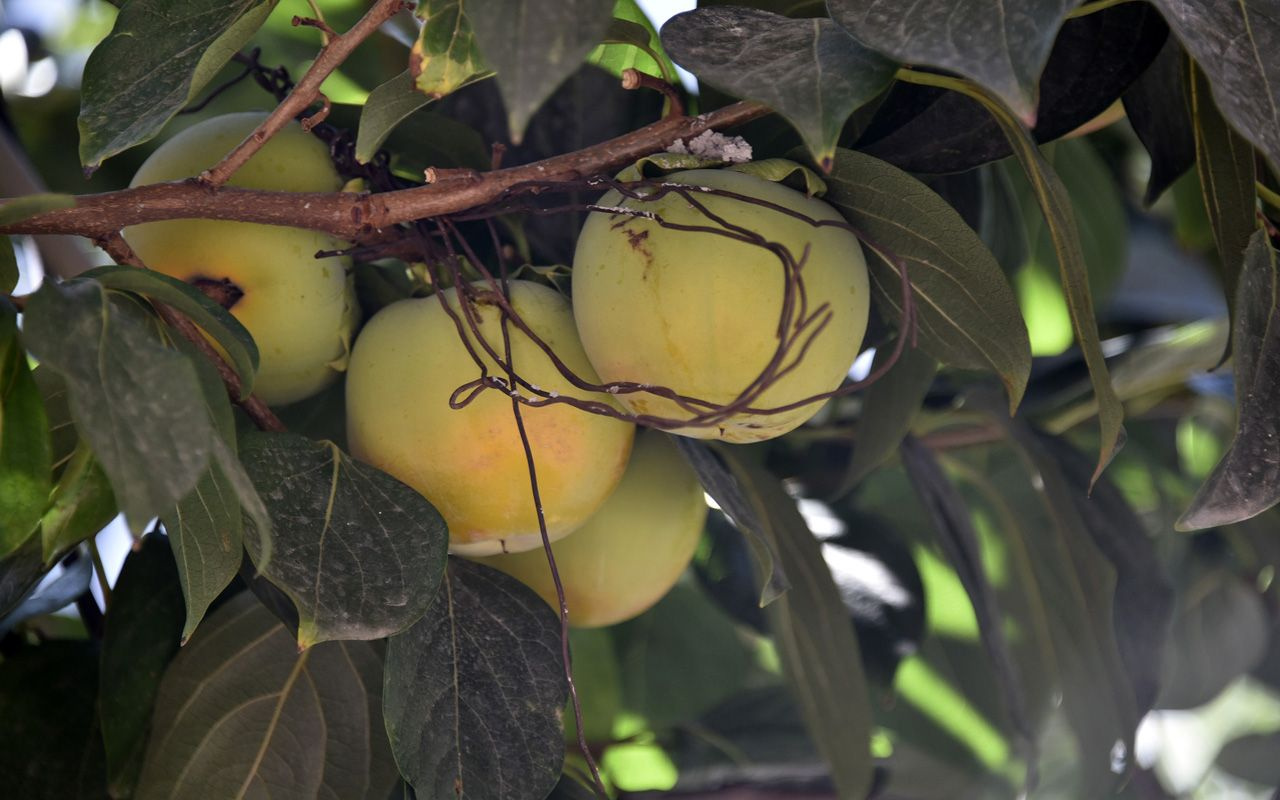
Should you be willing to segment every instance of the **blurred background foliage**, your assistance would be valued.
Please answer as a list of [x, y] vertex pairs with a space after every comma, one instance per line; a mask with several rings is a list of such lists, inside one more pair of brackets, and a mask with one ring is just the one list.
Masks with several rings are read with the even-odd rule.
[[[1115, 752], [1117, 767], [1131, 759], [1143, 768], [1123, 791], [1129, 797], [1268, 798], [1280, 783], [1280, 600], [1274, 578], [1280, 559], [1280, 509], [1233, 526], [1188, 534], [1173, 531], [1174, 523], [1230, 442], [1235, 418], [1230, 371], [1215, 371], [1227, 340], [1226, 308], [1213, 264], [1216, 255], [1196, 172], [1186, 172], [1147, 208], [1141, 200], [1152, 164], [1120, 113], [1096, 131], [1048, 144], [1044, 151], [1067, 183], [1079, 219], [1106, 353], [1127, 412], [1128, 443], [1105, 474], [1154, 546], [1177, 597], [1154, 709], [1141, 721], [1134, 753]], [[882, 798], [1014, 797], [1021, 788], [1027, 765], [989, 657], [980, 644], [976, 611], [903, 467], [894, 458], [843, 492], [864, 402], [857, 396], [834, 403], [808, 426], [754, 455], [784, 480], [821, 545], [855, 626], [872, 686]], [[722, 515], [714, 512], [693, 567], [677, 589], [644, 616], [611, 629], [576, 631], [572, 638], [585, 730], [610, 786], [626, 796], [701, 795], [746, 786], [734, 797], [829, 796], [823, 764], [781, 679], [778, 653], [768, 636], [746, 545]], [[948, 371], [933, 381], [911, 425], [962, 495], [980, 544], [982, 566], [998, 599], [1040, 748], [1039, 783], [1030, 798], [1083, 798], [1073, 715], [1111, 714], [1100, 692], [1083, 708], [1069, 708], [1058, 679], [1072, 664], [1071, 648], [1092, 648], [1072, 626], [1101, 579], [1045, 532], [1062, 523], [1050, 487], [995, 416], [957, 401], [985, 378]], [[110, 30], [116, 8], [100, 0], [3, 0], [0, 4], [0, 80], [3, 121], [53, 192], [88, 193], [123, 187], [157, 141], [126, 152], [86, 179], [75, 157], [79, 75], [89, 51]], [[934, 184], [978, 229], [1012, 279], [1026, 319], [1036, 360], [1023, 414], [1082, 453], [1096, 451], [1092, 400], [1040, 216], [1017, 167], [999, 161]], [[606, 73], [585, 66], [535, 118], [524, 145], [508, 152], [508, 163], [520, 163], [603, 139], [656, 118], [656, 102], [621, 91]], [[500, 102], [491, 83], [479, 83], [411, 118], [386, 145], [406, 176], [430, 163], [467, 166], [505, 136]], [[367, 42], [323, 87], [337, 108], [330, 122], [351, 127], [369, 91], [402, 71], [413, 33], [390, 31]], [[316, 31], [289, 23], [306, 5], [285, 1], [254, 40], [260, 62], [301, 75], [316, 50]], [[73, 614], [55, 610], [75, 595], [57, 582], [90, 580], [69, 568], [52, 573], [42, 586], [47, 601], [17, 622], [21, 636], [75, 640], [85, 636]], [[563, 217], [526, 220], [519, 232], [535, 264], [568, 263], [578, 221]], [[274, 99], [251, 80], [241, 80], [198, 111], [175, 118], [163, 135], [225, 111], [271, 107]], [[403, 264], [365, 266], [363, 301], [373, 308], [402, 290]], [[0, 663], [0, 721], [30, 675], [27, 664]], [[785, 153], [794, 142], [768, 121], [751, 126], [758, 157]], [[343, 30], [364, 11], [360, 0], [323, 0], [329, 24]], [[288, 420], [305, 432], [337, 435], [332, 420], [299, 410]], [[34, 249], [20, 245], [29, 282], [39, 271]], [[128, 543], [112, 545], [101, 545], [117, 569]], [[243, 68], [232, 62], [213, 85], [235, 77]], [[581, 756], [568, 747], [570, 770], [583, 768]]]

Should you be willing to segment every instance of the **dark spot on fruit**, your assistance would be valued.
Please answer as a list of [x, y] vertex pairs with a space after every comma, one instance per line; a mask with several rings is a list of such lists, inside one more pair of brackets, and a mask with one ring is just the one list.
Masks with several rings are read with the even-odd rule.
[[188, 281], [212, 300], [224, 308], [230, 310], [244, 295], [244, 291], [236, 284], [227, 278], [214, 278], [203, 276], [198, 276]]
[[646, 252], [643, 246], [644, 240], [648, 238], [649, 234], [647, 230], [637, 232], [628, 228], [625, 232], [628, 238], [629, 245], [636, 251]]
[[613, 222], [610, 226], [610, 230], [616, 230], [626, 225], [630, 221], [630, 217], [619, 215], [614, 215], [619, 217], [616, 222]]

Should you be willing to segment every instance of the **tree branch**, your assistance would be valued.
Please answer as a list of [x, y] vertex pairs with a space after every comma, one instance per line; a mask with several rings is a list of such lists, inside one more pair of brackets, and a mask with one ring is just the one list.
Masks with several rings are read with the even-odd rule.
[[231, 220], [314, 229], [352, 240], [403, 222], [462, 211], [492, 202], [508, 190], [528, 181], [574, 180], [615, 169], [706, 130], [736, 126], [767, 115], [771, 110], [757, 103], [740, 102], [697, 117], [671, 117], [591, 147], [521, 166], [481, 173], [475, 181], [451, 181], [378, 194], [274, 192], [210, 186], [193, 179], [80, 197], [72, 208], [38, 214], [0, 228], [1, 234], [74, 234], [102, 238], [131, 225], [160, 220], [191, 218]]
[[[344, 35], [329, 38], [310, 68], [289, 94], [250, 135], [220, 162], [198, 176], [201, 182], [211, 186], [221, 186], [271, 138], [315, 101], [320, 95], [321, 84], [358, 46], [404, 6], [403, 0], [380, 0]], [[320, 114], [327, 115], [329, 104], [327, 100]], [[333, 32], [322, 22], [318, 22], [328, 34]], [[304, 21], [295, 16], [294, 25]], [[315, 20], [308, 20], [308, 24], [316, 24]]]

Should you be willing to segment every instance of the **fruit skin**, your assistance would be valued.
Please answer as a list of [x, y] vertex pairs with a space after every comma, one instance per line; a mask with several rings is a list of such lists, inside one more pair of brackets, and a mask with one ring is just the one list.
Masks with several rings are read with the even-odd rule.
[[[569, 622], [575, 627], [596, 627], [610, 625], [632, 618], [654, 605], [671, 589], [690, 562], [702, 533], [708, 510], [697, 476], [668, 437], [650, 429], [638, 433], [628, 468], [616, 490], [584, 525], [552, 546], [569, 610]], [[558, 600], [545, 553], [540, 549], [479, 559], [483, 563], [510, 574], [535, 590], [552, 607], [558, 609]]]
[[[768, 249], [712, 233], [671, 230], [645, 218], [599, 212], [590, 214], [578, 241], [573, 266], [573, 299], [579, 332], [589, 359], [604, 381], [628, 381], [671, 388], [682, 394], [721, 404], [729, 403], [757, 378], [775, 352], [784, 291], [782, 261]], [[754, 408], [776, 408], [837, 388], [860, 350], [869, 311], [868, 275], [858, 238], [838, 227], [817, 227], [773, 209], [722, 196], [698, 193], [697, 199], [716, 215], [787, 247], [797, 260], [811, 244], [802, 272], [810, 314], [822, 303], [829, 303], [834, 316], [813, 342], [801, 363], [751, 403]], [[816, 219], [843, 221], [832, 207], [779, 184], [731, 170], [691, 170], [667, 176], [666, 181], [721, 189], [782, 205]], [[820, 402], [772, 415], [736, 415], [712, 427], [690, 426], [673, 431], [688, 436], [747, 443], [776, 437], [803, 423], [821, 408]], [[653, 212], [668, 222], [705, 226], [717, 224], [673, 192], [656, 201], [625, 200], [611, 191], [599, 203]], [[642, 393], [618, 394], [619, 402], [631, 412], [685, 420], [691, 415], [668, 400]], [[798, 346], [788, 353], [788, 364], [799, 352]]]
[[[148, 267], [188, 282], [197, 279], [228, 280], [244, 292], [229, 310], [247, 328], [259, 348], [260, 365], [253, 392], [270, 405], [288, 404], [310, 396], [339, 377], [359, 315], [347, 258], [314, 259], [316, 251], [339, 249], [346, 244], [326, 234], [302, 229], [237, 222], [195, 219], [149, 223], [124, 229], [124, 238]], [[343, 185], [324, 144], [293, 121], [264, 145], [227, 183], [242, 188], [302, 192], [335, 192]], [[141, 166], [130, 185], [135, 186], [188, 178], [213, 165], [251, 132], [267, 114], [246, 112], [219, 116], [194, 125], [165, 142]]]
[[[440, 299], [461, 315], [456, 289], [448, 289], [434, 297], [399, 301], [378, 312], [364, 328], [353, 349], [346, 386], [349, 448], [353, 454], [417, 489], [442, 513], [449, 527], [451, 552], [479, 556], [542, 546], [526, 459], [508, 395], [487, 388], [460, 410], [448, 405], [454, 390], [481, 375]], [[611, 493], [624, 471], [634, 434], [633, 424], [560, 404], [520, 409], [536, 464], [539, 489], [550, 538], [559, 539], [583, 523]], [[596, 379], [578, 340], [568, 301], [553, 289], [526, 281], [509, 282], [511, 303], [524, 322], [576, 373], [593, 383]], [[512, 355], [517, 373], [532, 385], [564, 395], [587, 396], [569, 383], [533, 341], [509, 324]], [[499, 308], [483, 298], [475, 307], [484, 339], [500, 355], [504, 350]], [[493, 359], [483, 354], [490, 375], [506, 377]], [[484, 352], [469, 327], [466, 333], [478, 354]], [[475, 284], [491, 298], [487, 287]]]

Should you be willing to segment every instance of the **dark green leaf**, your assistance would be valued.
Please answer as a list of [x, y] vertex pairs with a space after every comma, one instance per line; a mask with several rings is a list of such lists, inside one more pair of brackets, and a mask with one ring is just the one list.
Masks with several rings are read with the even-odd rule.
[[1222, 566], [1197, 569], [1186, 583], [1174, 617], [1164, 661], [1164, 683], [1161, 687], [1158, 704], [1161, 709], [1191, 709], [1209, 703], [1229, 685], [1258, 665], [1266, 654], [1272, 626], [1264, 600], [1255, 587]]
[[42, 194], [28, 195], [23, 197], [6, 200], [0, 206], [0, 226], [6, 226], [15, 224], [35, 215], [74, 207], [76, 203], [75, 197], [71, 195], [46, 193]]
[[194, 488], [175, 505], [161, 514], [174, 555], [186, 606], [186, 620], [181, 639], [186, 641], [199, 624], [210, 604], [226, 587], [238, 572], [244, 559], [244, 527], [242, 509], [264, 533], [270, 529], [270, 518], [250, 479], [235, 455], [235, 422], [223, 384], [212, 364], [183, 339], [174, 342], [188, 356], [200, 381], [202, 397], [210, 419], [218, 434], [211, 442], [213, 457]]
[[1217, 105], [1238, 131], [1261, 150], [1273, 165], [1280, 165], [1280, 62], [1273, 55], [1280, 43], [1280, 15], [1273, 0], [1242, 0], [1226, 3], [1215, 0], [1154, 0], [1178, 38], [1209, 79]]
[[114, 493], [134, 533], [141, 533], [148, 521], [169, 508], [190, 491], [207, 466], [214, 433], [204, 413], [196, 371], [188, 359], [160, 344], [140, 318], [140, 310], [126, 302], [109, 299], [99, 284], [88, 280], [59, 285], [49, 280], [29, 301], [23, 322], [27, 347], [47, 367], [59, 372], [68, 384], [70, 406], [78, 427], [111, 480]]
[[[27, 596], [12, 612], [0, 615], [0, 637], [15, 625], [23, 620], [54, 612], [71, 604], [83, 593], [88, 591], [92, 572], [92, 564], [88, 558], [80, 558], [68, 565], [62, 572]], [[10, 558], [22, 558], [22, 549], [12, 554]]]
[[132, 0], [122, 8], [110, 35], [96, 46], [85, 65], [79, 121], [81, 163], [88, 170], [96, 169], [105, 159], [154, 137], [171, 117], [187, 104], [256, 31], [279, 0]]
[[[1046, 161], [1060, 179], [1069, 197], [1076, 222], [1091, 295], [1101, 306], [1127, 268], [1129, 227], [1124, 199], [1110, 169], [1086, 139], [1060, 141], [1040, 149]], [[1056, 262], [1054, 239], [1047, 229], [1044, 217], [1031, 211], [1023, 216], [1031, 263], [1051, 269]], [[1017, 193], [1020, 208], [1034, 209], [1036, 202], [1034, 190], [1022, 172], [1013, 168], [1007, 173]]]
[[826, 761], [838, 794], [842, 797], [865, 797], [872, 783], [873, 764], [870, 752], [871, 708], [857, 640], [817, 539], [810, 533], [796, 505], [774, 476], [736, 456], [741, 449], [729, 453], [726, 448], [718, 448], [764, 521], [764, 531], [778, 553], [781, 565], [794, 582], [790, 590], [766, 609], [786, 679], [801, 708], [810, 734]]
[[326, 643], [299, 654], [291, 636], [251, 594], [242, 592], [217, 609], [168, 667], [160, 684], [150, 739], [136, 795], [139, 800], [182, 797], [272, 797], [282, 800], [323, 797], [357, 800], [385, 800], [395, 782], [394, 767], [389, 754], [380, 711], [381, 661], [373, 645], [361, 642]]
[[379, 639], [402, 631], [417, 621], [431, 604], [445, 567], [448, 533], [443, 518], [418, 492], [373, 467], [354, 461], [330, 442], [315, 442], [293, 434], [250, 434], [241, 441], [241, 459], [272, 515], [270, 538], [273, 554], [269, 564], [262, 563], [256, 538], [247, 538], [248, 550], [262, 575], [291, 597], [300, 615], [298, 641], [300, 648], [331, 639]]
[[45, 566], [39, 537], [32, 535], [20, 547], [4, 557], [0, 557], [0, 618], [5, 617], [16, 608], [36, 585], [47, 570]]
[[61, 554], [102, 530], [119, 512], [110, 482], [85, 440], [78, 441], [58, 479], [41, 522], [41, 540], [45, 562], [51, 565]]
[[1246, 250], [1257, 227], [1255, 189], [1256, 174], [1253, 148], [1228, 125], [1210, 99], [1208, 82], [1203, 71], [1196, 69], [1189, 79], [1189, 100], [1192, 116], [1196, 163], [1205, 205], [1219, 258], [1218, 265], [1227, 302], [1232, 318], [1236, 313], [1237, 291]]
[[244, 397], [251, 393], [259, 362], [259, 354], [253, 338], [240, 322], [218, 303], [214, 301], [193, 285], [158, 272], [126, 266], [110, 265], [89, 271], [82, 276], [94, 279], [108, 289], [132, 292], [161, 302], [173, 307], [187, 316], [220, 345], [242, 381]]
[[31, 373], [40, 391], [48, 420], [51, 439], [55, 479], [61, 471], [60, 465], [65, 465], [80, 441], [71, 413], [66, 383], [58, 373], [50, 369], [37, 366]]
[[[996, 371], [1007, 389], [1011, 411], [1018, 407], [1030, 373], [1031, 357], [1026, 327], [1011, 287], [989, 250], [949, 204], [916, 179], [889, 164], [857, 152], [840, 149], [830, 176], [825, 200], [835, 206], [863, 237], [869, 248], [905, 260], [913, 289], [920, 346], [933, 357], [948, 365]], [[900, 319], [902, 298], [900, 271], [890, 260], [869, 258], [873, 291], [880, 305]]]
[[[44, 512], [52, 486], [51, 474], [52, 458], [49, 423], [39, 389], [33, 378], [26, 353], [18, 334], [16, 310], [7, 302], [0, 298], [0, 521], [0, 556], [6, 555], [19, 547], [34, 530]], [[0, 242], [0, 248], [7, 248], [8, 242]]]
[[694, 469], [706, 492], [733, 522], [739, 532], [745, 534], [753, 557], [763, 577], [758, 606], [764, 607], [772, 603], [790, 588], [790, 583], [770, 537], [765, 534], [766, 521], [744, 493], [744, 488], [726, 465], [708, 445], [687, 437], [675, 436], [673, 440], [684, 457]]
[[466, 797], [470, 800], [542, 800], [560, 778], [564, 749], [561, 715], [567, 698], [556, 615], [540, 598], [517, 581], [491, 568], [451, 558], [432, 608], [412, 628], [389, 639], [383, 701], [388, 732], [399, 769], [422, 798]]
[[163, 672], [178, 650], [183, 626], [183, 600], [172, 551], [166, 538], [154, 533], [145, 536], [126, 559], [113, 591], [105, 620], [99, 680], [99, 707], [111, 797], [129, 797], [133, 793], [141, 769], [153, 710]]
[[14, 249], [8, 236], [0, 235], [0, 293], [11, 293], [17, 285], [20, 277]]
[[1035, 124], [1039, 77], [1045, 66], [1056, 35], [1075, 3], [1071, 0], [1030, 0], [1007, 7], [1004, 0], [920, 0], [904, 6], [891, 0], [828, 0], [827, 5], [833, 19], [864, 44], [901, 62], [939, 68], [958, 73], [989, 89], [1009, 106], [1030, 126]]
[[971, 603], [978, 622], [979, 635], [994, 672], [1006, 711], [1021, 742], [1021, 754], [1030, 766], [1028, 782], [1033, 784], [1037, 754], [1036, 735], [1031, 723], [1024, 688], [1024, 679], [1014, 662], [1009, 642], [1004, 632], [1005, 618], [1001, 612], [995, 591], [984, 569], [977, 533], [974, 529], [970, 512], [963, 498], [943, 472], [932, 452], [916, 438], [909, 435], [902, 439], [900, 451], [904, 468], [918, 496], [929, 513], [939, 544], [951, 563]]
[[1025, 173], [1042, 212], [1056, 253], [1061, 280], [1077, 341], [1085, 360], [1097, 400], [1100, 431], [1100, 453], [1093, 480], [1097, 479], [1123, 445], [1124, 437], [1123, 420], [1124, 410], [1113, 388], [1101, 346], [1088, 278], [1088, 269], [1068, 190], [1058, 175], [1046, 161], [1030, 135], [993, 96], [980, 91], [972, 95], [987, 107], [1006, 135]]
[[92, 642], [63, 640], [27, 647], [0, 663], [0, 760], [5, 795], [24, 800], [100, 800], [105, 794], [105, 770], [95, 708], [97, 684], [97, 646]]
[[415, 90], [413, 76], [406, 71], [378, 86], [369, 95], [361, 111], [355, 154], [357, 160], [362, 163], [370, 161], [397, 125], [414, 112], [431, 102], [433, 98]]
[[561, 83], [577, 70], [591, 50], [602, 40], [612, 18], [612, 3], [607, 0], [467, 0], [467, 13], [474, 28], [476, 41], [486, 63], [497, 72], [497, 80], [507, 111], [507, 120], [512, 141], [519, 144], [534, 113]]
[[428, 101], [445, 96], [470, 83], [490, 76], [493, 72], [485, 63], [478, 47], [468, 14], [464, 12], [462, 0], [427, 0], [417, 5], [415, 14], [423, 23], [411, 52], [409, 73], [414, 86]]
[[892, 80], [896, 65], [854, 41], [834, 23], [825, 19], [794, 20], [764, 11], [733, 7], [714, 7], [684, 13], [672, 18], [663, 28], [662, 41], [675, 59], [703, 81], [741, 98], [761, 102], [783, 115], [799, 131], [815, 161], [828, 172], [841, 131], [849, 115], [879, 94]]
[[[906, 346], [897, 362], [864, 392], [853, 457], [834, 496], [838, 497], [847, 494], [869, 473], [894, 454], [918, 412], [937, 371], [937, 362], [923, 351]], [[886, 345], [877, 349], [872, 366], [873, 373], [883, 365], [892, 352], [893, 345]]]
[[1239, 287], [1233, 344], [1237, 423], [1233, 444], [1195, 496], [1177, 524], [1179, 530], [1192, 530], [1229, 524], [1253, 517], [1280, 502], [1280, 423], [1275, 412], [1280, 406], [1280, 277], [1277, 273], [1277, 254], [1261, 229], [1250, 240]]
[[614, 633], [623, 683], [625, 709], [643, 716], [653, 728], [678, 727], [695, 721], [699, 715], [743, 688], [751, 663], [751, 653], [745, 648], [730, 619], [721, 613], [697, 587], [678, 583], [658, 604], [641, 616], [617, 627]]
[[[1041, 143], [1058, 139], [1105, 112], [1150, 64], [1168, 37], [1168, 29], [1159, 13], [1145, 2], [1127, 2], [1066, 21], [1059, 33], [1039, 83], [1040, 99], [1033, 135]], [[962, 94], [901, 82], [894, 85], [859, 138], [856, 149], [886, 160], [913, 174], [950, 174], [1007, 157], [1013, 150], [998, 125], [981, 105]]]
[[1188, 72], [1185, 54], [1175, 37], [1169, 37], [1155, 60], [1142, 75], [1123, 95], [1125, 111], [1131, 126], [1151, 158], [1151, 170], [1144, 196], [1144, 203], [1149, 206], [1195, 163], [1195, 144], [1189, 111], [1186, 80]]

